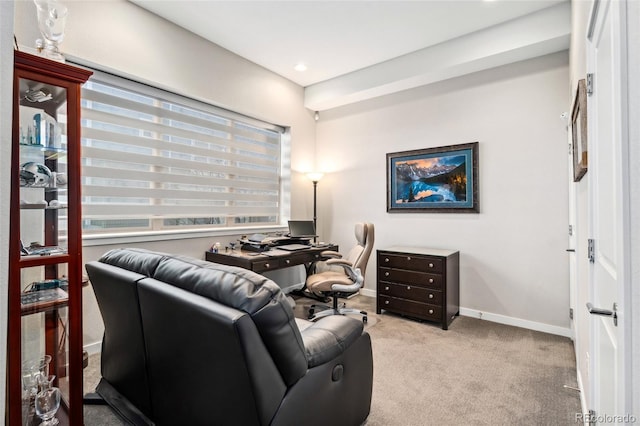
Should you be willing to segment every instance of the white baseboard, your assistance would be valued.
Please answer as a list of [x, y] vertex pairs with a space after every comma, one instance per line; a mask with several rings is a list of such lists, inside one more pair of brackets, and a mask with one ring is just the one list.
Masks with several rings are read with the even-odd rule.
[[582, 413], [589, 413], [589, 409], [586, 400], [583, 383], [582, 380], [582, 375], [580, 370], [579, 367], [576, 367], [576, 370], [578, 387], [580, 391], [580, 401], [581, 405]]
[[493, 322], [524, 328], [536, 331], [544, 332], [565, 337], [572, 338], [572, 334], [571, 329], [517, 318], [466, 308], [460, 307], [460, 315], [465, 316], [472, 317]]
[[[517, 318], [461, 307], [460, 310], [460, 315], [471, 317], [507, 325], [515, 326], [536, 331], [544, 332], [573, 339], [573, 333], [571, 328], [566, 328]], [[360, 294], [370, 297], [376, 297], [376, 290], [361, 288], [360, 290]]]
[[377, 293], [376, 294], [376, 290], [367, 289], [365, 288], [361, 288], [359, 291], [359, 293], [365, 296], [370, 297], [376, 297]]
[[83, 349], [88, 352], [89, 355], [100, 353], [101, 351], [102, 342], [100, 341], [85, 345], [83, 347]]

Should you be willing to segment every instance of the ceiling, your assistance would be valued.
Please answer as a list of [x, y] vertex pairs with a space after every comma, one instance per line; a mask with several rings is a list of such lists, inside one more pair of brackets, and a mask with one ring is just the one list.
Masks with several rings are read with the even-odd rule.
[[[561, 48], [568, 49], [567, 29], [570, 25], [569, 0], [497, 0], [355, 1], [250, 1], [129, 0], [134, 3], [234, 53], [266, 68], [306, 88], [338, 81], [345, 76], [353, 76], [360, 72], [370, 72], [383, 65], [378, 72], [386, 72], [391, 79], [398, 80], [387, 67], [395, 61], [405, 61], [413, 55], [423, 55], [419, 62], [425, 62], [425, 52], [499, 27], [504, 24], [562, 8], [562, 21], [564, 36]], [[533, 31], [548, 24], [550, 15], [544, 15]], [[303, 72], [294, 70], [295, 65], [301, 62], [307, 65], [307, 70]], [[503, 33], [495, 35], [501, 40], [514, 38]], [[523, 32], [532, 32], [525, 26], [521, 26]], [[526, 43], [539, 45], [540, 40]], [[328, 104], [324, 107], [334, 107], [335, 102]], [[520, 51], [518, 60], [525, 59]], [[555, 46], [551, 50], [560, 48], [556, 40]], [[542, 54], [538, 47], [534, 55]]]

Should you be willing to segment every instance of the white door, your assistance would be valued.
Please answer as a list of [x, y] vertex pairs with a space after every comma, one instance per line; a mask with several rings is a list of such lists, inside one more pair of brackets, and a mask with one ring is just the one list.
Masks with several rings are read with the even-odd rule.
[[626, 48], [625, 28], [625, 2], [618, 0], [595, 0], [589, 25], [587, 48], [587, 73], [593, 75], [592, 92], [588, 97], [588, 167], [590, 214], [590, 238], [594, 241], [590, 250], [590, 267], [589, 272], [591, 303], [594, 308], [590, 317], [591, 355], [590, 373], [592, 386], [589, 408], [595, 411], [594, 424], [619, 423], [619, 417], [629, 413], [625, 398], [629, 373], [625, 366], [624, 299], [624, 288], [629, 269], [628, 248], [628, 168], [625, 161], [628, 148], [626, 110], [626, 68], [624, 60]]

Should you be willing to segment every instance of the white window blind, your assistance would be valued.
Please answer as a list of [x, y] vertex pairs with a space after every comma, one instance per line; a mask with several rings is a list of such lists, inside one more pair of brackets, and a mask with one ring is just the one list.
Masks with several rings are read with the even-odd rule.
[[82, 178], [83, 234], [137, 232], [254, 225], [278, 225], [280, 219], [282, 144], [284, 129], [136, 82], [98, 73], [82, 88]]

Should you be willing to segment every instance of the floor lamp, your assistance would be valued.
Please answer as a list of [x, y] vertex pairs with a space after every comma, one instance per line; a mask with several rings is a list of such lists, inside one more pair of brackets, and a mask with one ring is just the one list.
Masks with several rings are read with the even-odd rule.
[[[324, 174], [319, 172], [311, 172], [306, 174], [307, 178], [309, 178], [313, 183], [313, 217], [314, 227], [317, 235], [317, 187], [318, 181], [322, 178]], [[314, 235], [314, 244], [316, 241], [317, 237]]]

